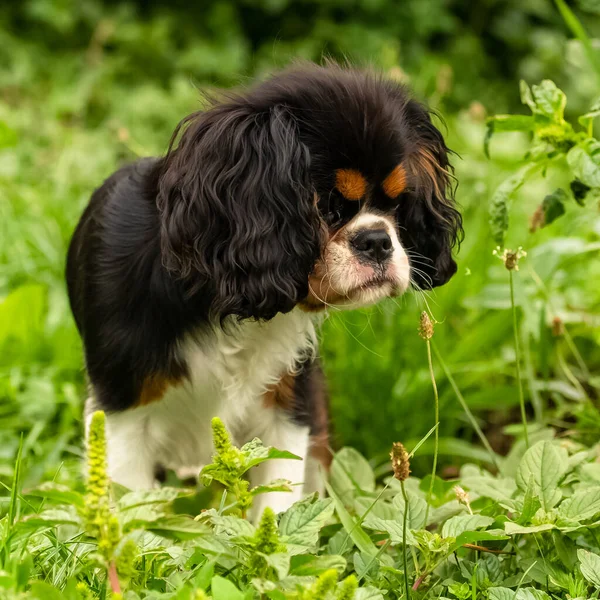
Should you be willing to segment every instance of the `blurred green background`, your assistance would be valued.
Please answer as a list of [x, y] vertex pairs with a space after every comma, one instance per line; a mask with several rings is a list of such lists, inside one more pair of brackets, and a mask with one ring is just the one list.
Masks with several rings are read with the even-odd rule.
[[[245, 85], [298, 58], [320, 61], [323, 56], [375, 67], [404, 82], [443, 117], [459, 184], [457, 198], [464, 211], [466, 238], [458, 256], [459, 272], [447, 286], [425, 296], [416, 294], [365, 311], [332, 315], [324, 326], [322, 352], [330, 381], [335, 445], [350, 444], [377, 460], [396, 439], [413, 445], [435, 424], [425, 345], [417, 333], [420, 312], [427, 304], [438, 322], [434, 341], [495, 448], [506, 451], [518, 410], [507, 271], [492, 253], [487, 207], [492, 190], [519, 165], [527, 145], [525, 137], [511, 133], [493, 138], [490, 160], [482, 154], [486, 115], [510, 111], [525, 112], [519, 101], [518, 79], [534, 83], [550, 77], [568, 94], [567, 115], [581, 115], [600, 92], [578, 41], [573, 40], [551, 0], [288, 0], [184, 1], [5, 0], [0, 7], [0, 481], [10, 478], [21, 432], [24, 436], [25, 486], [47, 478], [67, 479], [77, 472], [81, 445], [81, 406], [85, 391], [80, 344], [67, 304], [63, 274], [65, 252], [72, 230], [91, 193], [119, 164], [165, 151], [172, 131], [180, 119], [200, 106], [199, 89]], [[567, 181], [560, 168], [522, 187], [512, 209], [508, 247], [523, 246], [529, 254], [516, 278], [529, 414], [538, 423], [573, 429], [594, 440], [600, 435], [600, 423], [586, 396], [596, 399], [600, 366], [600, 221], [597, 204], [567, 206], [566, 216], [536, 233], [529, 232], [529, 218], [547, 193]], [[440, 427], [442, 462], [450, 467], [463, 458], [486, 460], [452, 390], [436, 362], [442, 414]], [[572, 5], [591, 37], [600, 39], [600, 2], [581, 0]], [[577, 353], [560, 330], [569, 332]]]

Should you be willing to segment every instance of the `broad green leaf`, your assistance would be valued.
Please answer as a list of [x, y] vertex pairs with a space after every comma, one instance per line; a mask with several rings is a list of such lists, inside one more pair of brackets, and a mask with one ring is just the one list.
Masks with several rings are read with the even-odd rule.
[[556, 525], [549, 523], [543, 524], [535, 526], [522, 526], [517, 524], [513, 522], [508, 521], [504, 524], [505, 526], [505, 530], [508, 535], [527, 534], [538, 533], [544, 531], [548, 531], [554, 529]]
[[32, 584], [30, 592], [28, 597], [38, 600], [64, 600], [64, 596], [63, 593], [53, 586], [47, 583], [41, 581], [37, 581]]
[[244, 594], [236, 587], [234, 583], [220, 576], [214, 576], [211, 583], [211, 594], [214, 600], [244, 600], [245, 598]]
[[286, 542], [299, 545], [310, 546], [317, 544], [320, 530], [331, 517], [334, 509], [333, 501], [330, 499], [314, 499], [314, 496], [293, 504], [282, 516], [279, 525], [280, 534], [284, 537]]
[[300, 457], [290, 452], [272, 447], [265, 446], [260, 439], [256, 438], [246, 444], [241, 449], [242, 453], [246, 456], [246, 462], [244, 472], [246, 472], [251, 468], [271, 459], [283, 459], [302, 460]]
[[325, 482], [326, 488], [329, 494], [334, 500], [336, 512], [346, 532], [360, 551], [371, 555], [376, 556], [378, 552], [377, 548], [362, 527], [347, 511], [341, 499], [336, 493], [329, 483]]
[[463, 514], [451, 518], [443, 524], [441, 535], [445, 538], [451, 537], [458, 538], [463, 532], [470, 531], [474, 531], [483, 528], [487, 528], [494, 522], [494, 518], [476, 514]]
[[[398, 520], [392, 520], [382, 519], [368, 514], [362, 525], [368, 529], [385, 532], [389, 535], [390, 541], [393, 545], [403, 544], [403, 523], [402, 519]], [[407, 531], [406, 540], [408, 544], [414, 544], [415, 540], [410, 531]]]
[[152, 523], [147, 529], [155, 533], [164, 537], [179, 539], [185, 540], [203, 536], [213, 536], [212, 531], [204, 524], [184, 515], [174, 515], [172, 516], [164, 517]]
[[233, 516], [223, 516], [211, 511], [209, 518], [215, 528], [214, 534], [218, 537], [222, 536], [226, 538], [249, 538], [255, 535], [256, 530], [255, 526], [245, 519]]
[[117, 504], [119, 511], [126, 511], [137, 507], [154, 504], [166, 504], [171, 502], [179, 497], [192, 494], [189, 490], [167, 487], [158, 488], [158, 489], [128, 492], [120, 498]]
[[18, 523], [18, 528], [29, 529], [39, 529], [47, 527], [53, 527], [61, 525], [68, 525], [81, 526], [81, 522], [79, 517], [74, 510], [64, 509], [49, 509], [37, 514], [31, 515], [24, 518]]
[[520, 462], [516, 480], [519, 487], [525, 491], [530, 479], [533, 483], [534, 488], [544, 510], [548, 511], [560, 501], [562, 494], [558, 484], [565, 474], [568, 467], [567, 452], [551, 441], [540, 441], [527, 450]]
[[[425, 520], [427, 511], [427, 502], [422, 498], [413, 493], [408, 494], [408, 505], [409, 509], [408, 514], [408, 525], [409, 529], [420, 529], [426, 526]], [[403, 523], [403, 518], [405, 507], [404, 499], [401, 493], [395, 496], [393, 500], [393, 505], [398, 511], [397, 520]]]
[[580, 549], [576, 552], [580, 562], [580, 567], [582, 574], [585, 578], [588, 581], [597, 588], [600, 588], [600, 556], [584, 549]]
[[293, 556], [291, 560], [290, 572], [292, 575], [305, 576], [317, 576], [329, 569], [335, 569], [341, 574], [345, 571], [347, 564], [346, 560], [343, 556], [335, 555], [319, 555], [317, 556], [308, 554]]
[[452, 546], [453, 550], [457, 549], [465, 544], [471, 543], [475, 543], [483, 541], [493, 541], [509, 539], [507, 535], [506, 536], [502, 530], [483, 530], [481, 531], [466, 531], [462, 533], [456, 538], [456, 542]]
[[64, 485], [52, 482], [44, 482], [44, 483], [28, 492], [28, 495], [46, 499], [53, 503], [70, 505], [75, 506], [80, 509], [84, 508], [85, 504], [83, 495], [73, 490], [69, 487]]
[[535, 108], [533, 109], [535, 113], [544, 115], [558, 122], [562, 121], [564, 117], [564, 111], [566, 104], [566, 95], [550, 80], [543, 80], [540, 85], [533, 85], [531, 89]]
[[532, 163], [524, 166], [515, 173], [500, 184], [492, 196], [489, 210], [491, 231], [495, 242], [500, 245], [504, 245], [504, 238], [509, 225], [509, 210], [513, 195], [524, 183], [527, 178], [534, 170], [538, 168], [538, 164]]
[[276, 572], [279, 579], [283, 579], [288, 575], [290, 568], [290, 562], [291, 556], [286, 553], [274, 553], [269, 555], [263, 555], [266, 561]]
[[600, 187], [600, 141], [589, 139], [583, 143], [573, 147], [567, 154], [567, 161], [575, 177], [584, 184], [592, 188], [596, 188]]
[[357, 451], [353, 448], [345, 447], [335, 454], [330, 471], [329, 480], [331, 485], [339, 495], [344, 496], [346, 492], [353, 491], [372, 492], [375, 488], [375, 477], [372, 468], [366, 459]]
[[600, 512], [600, 487], [592, 487], [579, 490], [570, 497], [564, 500], [560, 505], [558, 509], [559, 515], [567, 519], [582, 521], [592, 518]]
[[353, 600], [384, 600], [384, 596], [380, 590], [376, 588], [368, 586], [364, 586], [356, 590]]
[[542, 505], [537, 495], [534, 483], [533, 476], [531, 476], [524, 496], [519, 517], [517, 521], [519, 525], [527, 525]]

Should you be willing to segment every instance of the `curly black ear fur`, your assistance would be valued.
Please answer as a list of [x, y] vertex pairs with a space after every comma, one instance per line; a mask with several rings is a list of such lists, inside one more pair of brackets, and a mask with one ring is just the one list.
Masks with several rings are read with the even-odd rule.
[[428, 111], [416, 102], [410, 101], [406, 107], [407, 113], [416, 134], [414, 142], [414, 150], [407, 159], [415, 184], [411, 197], [398, 208], [398, 218], [401, 225], [401, 236], [414, 266], [414, 275], [413, 279], [418, 286], [425, 289], [443, 285], [455, 274], [457, 267], [452, 255], [452, 249], [463, 239], [462, 218], [455, 206], [453, 185], [454, 179], [451, 166], [448, 159], [449, 151], [441, 134], [433, 124]]
[[208, 111], [191, 115], [180, 124], [174, 138], [183, 130], [179, 144], [167, 153], [159, 183], [158, 206], [161, 217], [161, 250], [164, 266], [197, 290], [200, 285], [213, 293], [212, 310], [217, 317], [236, 315], [241, 318], [271, 319], [279, 312], [288, 312], [307, 294], [308, 277], [320, 252], [320, 223], [309, 173], [310, 157], [308, 148], [298, 140], [294, 118], [284, 106], [274, 106], [262, 111], [255, 110], [241, 99], [234, 99]]

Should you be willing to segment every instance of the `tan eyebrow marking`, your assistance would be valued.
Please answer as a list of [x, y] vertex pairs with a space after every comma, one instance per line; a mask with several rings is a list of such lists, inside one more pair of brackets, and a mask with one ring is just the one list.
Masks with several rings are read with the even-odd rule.
[[402, 164], [398, 164], [385, 179], [382, 184], [383, 192], [390, 198], [396, 198], [406, 187], [406, 171]]
[[365, 177], [358, 171], [354, 169], [337, 169], [335, 173], [336, 175], [336, 187], [343, 196], [348, 200], [359, 200], [365, 195], [367, 184]]

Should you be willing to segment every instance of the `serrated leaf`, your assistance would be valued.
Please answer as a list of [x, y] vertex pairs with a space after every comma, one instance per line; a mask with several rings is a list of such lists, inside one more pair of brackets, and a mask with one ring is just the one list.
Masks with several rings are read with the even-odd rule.
[[356, 590], [353, 600], [384, 600], [384, 597], [380, 590], [376, 588], [368, 586], [364, 586]]
[[291, 556], [286, 553], [274, 553], [269, 555], [263, 555], [266, 561], [276, 572], [279, 579], [283, 579], [288, 575], [290, 568], [290, 564]]
[[317, 544], [320, 530], [331, 517], [334, 509], [333, 501], [330, 499], [319, 499], [309, 498], [292, 505], [282, 516], [279, 525], [280, 535], [285, 538], [285, 541], [294, 544], [309, 546]]
[[211, 594], [214, 600], [244, 600], [245, 596], [235, 585], [234, 583], [220, 576], [214, 576], [211, 583]]
[[526, 534], [538, 533], [544, 531], [548, 531], [554, 529], [555, 525], [550, 523], [533, 526], [522, 526], [517, 524], [513, 522], [508, 521], [504, 524], [505, 530], [508, 535]]
[[[426, 526], [425, 520], [427, 512], [427, 502], [422, 498], [413, 493], [408, 494], [408, 504], [409, 508], [408, 515], [408, 525], [409, 529], [420, 529]], [[403, 522], [404, 512], [404, 499], [401, 493], [395, 496], [392, 502], [398, 513], [396, 520]]]
[[254, 438], [253, 440], [244, 445], [241, 449], [246, 458], [246, 463], [243, 472], [245, 473], [250, 469], [268, 460], [281, 459], [302, 460], [302, 458], [290, 452], [272, 447], [265, 446], [260, 439]]
[[74, 509], [64, 509], [48, 509], [38, 514], [27, 516], [18, 523], [18, 528], [33, 529], [37, 529], [47, 527], [52, 527], [62, 525], [66, 525], [81, 526], [81, 521]]
[[290, 571], [291, 575], [306, 576], [317, 576], [330, 569], [334, 569], [341, 574], [345, 571], [347, 564], [346, 560], [343, 556], [335, 555], [321, 555], [317, 556], [308, 554], [294, 556], [291, 560]]
[[[403, 544], [403, 524], [402, 520], [393, 520], [383, 519], [368, 514], [363, 523], [363, 527], [376, 531], [383, 531], [389, 535], [390, 542], [394, 545]], [[410, 531], [407, 531], [406, 540], [409, 545], [415, 544], [415, 540]]]
[[567, 519], [582, 521], [592, 518], [600, 512], [600, 487], [593, 487], [580, 490], [574, 493], [571, 497], [564, 500], [560, 505], [558, 509], [559, 515]]
[[445, 538], [451, 537], [458, 538], [463, 532], [470, 531], [476, 531], [476, 530], [489, 527], [494, 521], [493, 518], [477, 514], [463, 514], [451, 518], [443, 524], [441, 535]]
[[589, 582], [597, 588], [600, 588], [600, 556], [584, 549], [580, 549], [576, 552], [580, 562], [580, 567], [582, 574], [588, 582]]
[[53, 503], [64, 504], [75, 506], [80, 509], [85, 507], [84, 496], [81, 494], [64, 485], [51, 482], [45, 482], [36, 488], [29, 491], [27, 495], [45, 499]]
[[127, 493], [121, 497], [117, 504], [119, 511], [125, 511], [142, 506], [156, 504], [167, 504], [182, 496], [191, 495], [191, 491], [179, 488], [163, 487], [158, 489], [133, 491]]
[[566, 104], [566, 95], [556, 85], [552, 80], [544, 80], [538, 85], [533, 85], [531, 90], [535, 107], [533, 110], [536, 114], [540, 114], [550, 118], [555, 121], [560, 122], [564, 119], [564, 111]]
[[600, 141], [589, 139], [583, 143], [571, 148], [567, 154], [567, 161], [575, 177], [584, 184], [592, 188], [596, 188], [600, 187]]
[[213, 536], [212, 530], [204, 524], [184, 515], [172, 515], [174, 516], [163, 517], [154, 522], [146, 529], [164, 537], [186, 540], [204, 536]]
[[375, 477], [372, 469], [369, 463], [355, 448], [345, 447], [335, 454], [330, 471], [329, 480], [330, 484], [335, 490], [339, 494], [343, 496], [349, 491], [355, 491], [372, 492], [375, 488]]
[[550, 441], [540, 441], [526, 451], [519, 464], [516, 480], [518, 486], [525, 491], [530, 480], [532, 481], [536, 493], [540, 500], [543, 510], [548, 511], [560, 501], [562, 494], [558, 484], [568, 469], [568, 463], [566, 451]]

